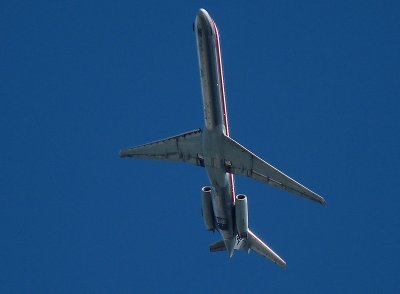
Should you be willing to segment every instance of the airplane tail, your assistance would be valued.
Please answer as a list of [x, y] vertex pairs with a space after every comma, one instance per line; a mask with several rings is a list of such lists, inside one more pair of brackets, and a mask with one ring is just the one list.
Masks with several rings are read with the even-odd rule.
[[235, 240], [233, 239], [222, 239], [224, 240], [220, 240], [210, 245], [209, 250], [210, 248], [210, 252], [216, 252], [223, 251], [227, 251], [230, 257], [232, 257], [234, 253], [235, 247]]
[[235, 250], [243, 250], [248, 252], [248, 254], [252, 250], [265, 257], [282, 267], [286, 267], [286, 262], [276, 253], [250, 230], [247, 230], [247, 237], [234, 239], [228, 240], [220, 240], [210, 245], [210, 252], [228, 251], [228, 254], [232, 257]]
[[273, 262], [277, 264], [282, 267], [286, 267], [286, 262], [276, 253], [260, 239], [255, 235], [252, 231], [248, 230], [248, 235], [242, 248], [248, 251], [252, 250], [265, 257], [269, 259]]
[[210, 252], [226, 251], [226, 248], [224, 240], [220, 240], [210, 245], [209, 250], [210, 248]]

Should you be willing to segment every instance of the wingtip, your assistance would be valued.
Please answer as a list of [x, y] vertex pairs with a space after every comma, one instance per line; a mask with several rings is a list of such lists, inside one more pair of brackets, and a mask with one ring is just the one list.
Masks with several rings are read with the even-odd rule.
[[278, 256], [278, 260], [277, 258], [275, 261], [280, 267], [285, 269], [287, 266], [287, 265], [286, 261], [281, 258]]
[[126, 157], [127, 155], [127, 154], [125, 149], [121, 149], [119, 152], [119, 157], [122, 158]]

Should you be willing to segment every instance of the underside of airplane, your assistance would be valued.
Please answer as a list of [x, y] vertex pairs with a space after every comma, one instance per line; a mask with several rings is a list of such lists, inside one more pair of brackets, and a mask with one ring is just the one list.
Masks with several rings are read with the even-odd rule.
[[326, 203], [324, 198], [283, 173], [244, 147], [229, 136], [228, 118], [225, 95], [219, 34], [216, 24], [206, 10], [200, 9], [196, 17], [194, 27], [199, 63], [205, 125], [203, 129], [198, 129], [143, 145], [124, 149], [119, 152], [121, 157], [179, 161], [205, 168], [211, 184], [202, 188], [202, 209], [204, 222], [207, 230], [220, 232], [222, 239], [210, 245], [210, 252], [227, 251], [230, 257], [237, 250], [254, 251], [283, 267], [287, 266], [286, 262], [251, 231], [248, 224], [248, 213], [247, 196], [242, 194], [236, 195], [233, 175], [246, 176], [280, 189], [289, 192], [325, 205]]

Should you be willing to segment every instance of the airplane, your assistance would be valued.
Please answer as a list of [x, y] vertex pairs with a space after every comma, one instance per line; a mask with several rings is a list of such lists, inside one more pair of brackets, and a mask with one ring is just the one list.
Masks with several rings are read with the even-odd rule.
[[199, 9], [194, 25], [200, 74], [204, 116], [204, 129], [198, 129], [157, 141], [121, 150], [120, 157], [178, 161], [204, 167], [208, 175], [211, 185], [202, 188], [202, 214], [206, 228], [210, 231], [218, 231], [223, 239], [210, 245], [210, 252], [227, 251], [231, 258], [236, 250], [254, 251], [282, 267], [286, 267], [286, 262], [250, 230], [248, 224], [248, 213], [247, 196], [243, 194], [235, 195], [234, 175], [246, 176], [268, 184], [272, 186], [301, 196], [325, 205], [325, 199], [283, 173], [241, 145], [230, 137], [222, 64], [220, 42], [218, 29], [214, 21], [205, 9]]

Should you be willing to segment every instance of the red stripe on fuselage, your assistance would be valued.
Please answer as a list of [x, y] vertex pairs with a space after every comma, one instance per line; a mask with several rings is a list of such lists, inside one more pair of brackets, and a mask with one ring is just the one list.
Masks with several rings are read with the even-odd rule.
[[229, 137], [229, 129], [228, 124], [227, 111], [225, 97], [224, 82], [223, 78], [222, 65], [221, 54], [219, 38], [219, 34], [218, 29], [213, 19], [212, 20], [213, 24], [216, 34], [215, 36], [216, 40], [217, 53], [218, 63], [218, 68], [220, 83], [220, 90], [221, 94], [224, 120], [225, 131], [227, 136]]
[[[217, 52], [218, 64], [218, 68], [220, 83], [220, 89], [222, 102], [224, 121], [225, 130], [226, 136], [230, 137], [229, 136], [228, 118], [227, 111], [225, 96], [224, 83], [222, 67], [221, 50], [220, 48], [219, 35], [218, 29], [213, 19], [211, 18], [216, 34], [215, 33]], [[235, 194], [234, 179], [232, 174], [229, 174], [230, 179], [231, 193], [232, 202], [234, 203], [235, 201]]]

